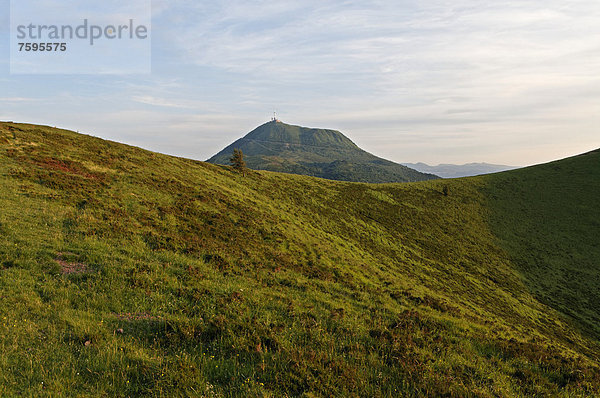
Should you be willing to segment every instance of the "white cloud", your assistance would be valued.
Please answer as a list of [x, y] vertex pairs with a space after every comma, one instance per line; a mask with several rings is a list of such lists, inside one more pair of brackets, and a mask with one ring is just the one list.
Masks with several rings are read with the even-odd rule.
[[39, 99], [35, 98], [15, 97], [0, 97], [0, 102], [17, 103], [28, 102], [32, 102], [39, 101]]
[[168, 99], [155, 97], [148, 95], [141, 95], [139, 96], [132, 96], [131, 99], [132, 101], [148, 105], [171, 108], [190, 109], [194, 109], [198, 107], [198, 104], [191, 101], [183, 100], [177, 101], [173, 101]]

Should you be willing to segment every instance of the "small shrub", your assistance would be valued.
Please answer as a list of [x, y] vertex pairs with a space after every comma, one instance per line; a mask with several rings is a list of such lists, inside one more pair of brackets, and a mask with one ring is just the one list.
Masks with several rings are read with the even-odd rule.
[[233, 168], [245, 175], [246, 164], [243, 158], [243, 154], [242, 150], [238, 149], [234, 149], [232, 157], [230, 159], [231, 164]]

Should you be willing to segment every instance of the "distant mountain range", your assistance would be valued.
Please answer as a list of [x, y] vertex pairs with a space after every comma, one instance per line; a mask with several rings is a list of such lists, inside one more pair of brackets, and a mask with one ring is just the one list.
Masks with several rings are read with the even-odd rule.
[[410, 182], [437, 179], [436, 175], [420, 172], [400, 164], [380, 158], [361, 149], [341, 132], [333, 130], [309, 128], [286, 124], [277, 120], [273, 120], [258, 127], [242, 138], [236, 141], [206, 161], [217, 164], [229, 165], [233, 149], [241, 149], [248, 167], [252, 169], [274, 171], [312, 176], [335, 180], [377, 183], [400, 182]]
[[520, 168], [515, 166], [499, 165], [484, 163], [471, 163], [462, 165], [446, 164], [440, 164], [436, 166], [431, 166], [424, 163], [403, 163], [403, 165], [421, 172], [434, 174], [443, 178], [455, 178], [480, 175], [493, 173]]

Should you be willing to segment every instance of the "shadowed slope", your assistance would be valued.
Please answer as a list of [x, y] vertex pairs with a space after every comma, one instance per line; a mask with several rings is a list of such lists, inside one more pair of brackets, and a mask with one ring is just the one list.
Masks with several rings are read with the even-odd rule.
[[576, 320], [577, 324], [596, 339], [600, 338], [600, 151], [593, 151], [582, 155], [559, 161], [491, 176], [487, 179], [489, 186], [485, 190], [490, 209], [493, 229], [534, 295], [543, 302]]

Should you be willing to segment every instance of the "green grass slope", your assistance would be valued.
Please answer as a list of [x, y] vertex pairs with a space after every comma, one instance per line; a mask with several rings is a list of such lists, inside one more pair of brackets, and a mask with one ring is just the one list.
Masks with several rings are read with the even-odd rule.
[[23, 124], [0, 123], [0, 396], [212, 396], [216, 397], [443, 396], [519, 397], [530, 396], [592, 396], [600, 394], [598, 327], [598, 179], [600, 154], [596, 152], [560, 162], [501, 174], [447, 181], [375, 185], [340, 182], [260, 171], [241, 175], [226, 167], [172, 157], [63, 130]]
[[242, 149], [248, 167], [257, 170], [265, 170], [312, 176], [335, 180], [376, 183], [420, 181], [435, 179], [435, 175], [422, 173], [407, 167], [375, 156], [361, 149], [339, 131], [322, 129], [314, 129], [285, 124], [279, 121], [272, 121], [262, 125], [225, 148], [207, 161], [211, 163], [225, 165], [229, 165], [233, 149]]
[[600, 336], [600, 151], [593, 152], [540, 166], [495, 175], [489, 188], [485, 190], [492, 215], [490, 224], [532, 293], [541, 301], [576, 320], [577, 326], [597, 340]]

